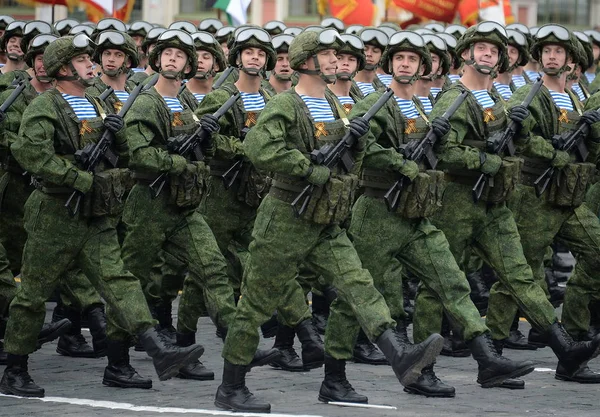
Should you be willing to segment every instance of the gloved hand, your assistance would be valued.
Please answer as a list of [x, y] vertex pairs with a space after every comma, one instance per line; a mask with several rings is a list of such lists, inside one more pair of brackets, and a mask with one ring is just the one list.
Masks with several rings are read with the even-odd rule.
[[417, 164], [413, 161], [405, 159], [403, 164], [401, 165], [399, 169], [399, 173], [408, 178], [412, 181], [419, 173], [419, 168]]
[[401, 145], [400, 149], [400, 153], [405, 156], [408, 156], [412, 154], [417, 146], [419, 145], [420, 141], [415, 139], [410, 141], [406, 144], [405, 145]]
[[445, 136], [450, 130], [451, 126], [448, 120], [444, 118], [440, 117], [436, 117], [438, 118], [433, 119], [431, 123], [431, 127], [437, 138], [441, 138]]
[[351, 133], [357, 138], [364, 136], [369, 130], [370, 126], [368, 121], [362, 117], [356, 117], [350, 121], [348, 127]]
[[0, 112], [0, 123], [2, 123], [6, 118], [6, 113], [5, 113], [1, 111]]
[[589, 125], [591, 125], [595, 123], [600, 122], [600, 112], [599, 112], [595, 110], [588, 110], [582, 114], [581, 119], [584, 122]]
[[213, 133], [218, 132], [220, 128], [220, 124], [219, 123], [218, 118], [211, 114], [205, 114], [200, 118], [200, 122], [203, 128], [212, 134]]
[[118, 133], [124, 126], [124, 122], [123, 117], [117, 114], [109, 114], [104, 118], [103, 123], [107, 130], [108, 130], [114, 134]]
[[530, 115], [530, 113], [527, 107], [522, 105], [517, 105], [509, 109], [508, 117], [512, 120], [519, 124], [522, 124], [525, 119]]
[[325, 166], [321, 165], [311, 165], [311, 170], [307, 176], [307, 180], [311, 183], [315, 185], [322, 185], [326, 183], [329, 179], [331, 175], [330, 169]]
[[566, 165], [570, 163], [570, 158], [571, 160], [569, 153], [565, 151], [557, 150], [554, 157], [551, 162], [552, 166], [557, 168], [560, 169], [564, 168]]
[[480, 170], [485, 174], [493, 176], [497, 173], [500, 168], [502, 164], [502, 158], [497, 155], [480, 152], [480, 159], [481, 165]]

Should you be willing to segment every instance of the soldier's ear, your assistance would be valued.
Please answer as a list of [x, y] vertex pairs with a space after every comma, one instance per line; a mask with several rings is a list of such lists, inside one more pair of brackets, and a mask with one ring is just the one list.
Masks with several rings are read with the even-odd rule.
[[63, 65], [59, 70], [57, 75], [60, 76], [68, 76], [69, 74], [69, 68], [67, 65]]

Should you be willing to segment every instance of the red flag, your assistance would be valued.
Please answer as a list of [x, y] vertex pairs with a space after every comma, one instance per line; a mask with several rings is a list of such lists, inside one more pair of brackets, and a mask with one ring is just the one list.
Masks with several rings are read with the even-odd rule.
[[513, 12], [510, 0], [503, 0], [504, 2], [503, 4], [504, 8], [505, 22], [507, 25], [510, 24], [515, 23], [516, 20], [514, 15]]
[[396, 5], [401, 8], [410, 12], [416, 16], [421, 16], [433, 20], [449, 23], [453, 21], [460, 0], [393, 0]]
[[330, 15], [343, 21], [345, 25], [359, 24], [367, 26], [371, 25], [373, 23], [375, 16], [375, 7], [372, 0], [328, 0]]
[[458, 10], [461, 22], [465, 26], [472, 26], [476, 24], [479, 16], [479, 0], [462, 0], [458, 6]]

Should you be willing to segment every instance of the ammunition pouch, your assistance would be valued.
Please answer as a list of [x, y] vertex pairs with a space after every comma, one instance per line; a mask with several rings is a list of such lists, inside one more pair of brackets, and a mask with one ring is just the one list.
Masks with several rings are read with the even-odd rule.
[[182, 173], [178, 175], [169, 175], [169, 181], [170, 191], [169, 204], [173, 205], [180, 208], [192, 208], [197, 207], [200, 203], [202, 198], [208, 189], [210, 178], [210, 170], [208, 166], [202, 162], [189, 162]]
[[547, 195], [547, 202], [552, 205], [559, 207], [577, 207], [583, 203], [588, 186], [593, 182], [595, 175], [595, 165], [591, 163], [572, 163], [559, 170], [555, 171], [548, 188]]
[[127, 196], [133, 187], [134, 183], [133, 179], [129, 170], [125, 168], [116, 168], [100, 172], [95, 174], [92, 189], [83, 197], [83, 205], [81, 213], [85, 217], [118, 216], [122, 214]]
[[271, 181], [270, 177], [262, 174], [249, 162], [245, 162], [242, 166], [242, 171], [240, 175], [240, 183], [237, 192], [237, 196], [238, 200], [253, 208], [257, 208], [260, 204], [263, 198], [267, 193], [270, 187]]

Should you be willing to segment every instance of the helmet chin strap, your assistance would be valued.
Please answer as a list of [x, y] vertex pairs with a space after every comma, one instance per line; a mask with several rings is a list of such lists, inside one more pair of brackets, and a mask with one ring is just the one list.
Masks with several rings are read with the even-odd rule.
[[290, 81], [292, 79], [293, 73], [287, 74], [282, 75], [284, 74], [277, 73], [274, 71], [271, 72], [271, 73], [275, 78], [276, 80], [284, 82]]
[[547, 68], [542, 65], [541, 71], [545, 74], [554, 77], [560, 77], [563, 73], [568, 72], [572, 72], [573, 68], [565, 62], [565, 64], [559, 68], [557, 69], [551, 68]]
[[335, 74], [330, 75], [326, 75], [322, 73], [320, 65], [318, 61], [317, 55], [312, 55], [313, 61], [316, 70], [300, 69], [296, 71], [303, 74], [312, 75], [317, 75], [327, 84], [334, 84], [337, 78]]
[[19, 62], [23, 61], [24, 57], [24, 54], [20, 55], [13, 53], [7, 53], [6, 55], [9, 60]]
[[466, 59], [464, 64], [472, 66], [476, 71], [484, 75], [489, 75], [493, 77], [495, 73], [494, 69], [495, 67], [496, 66], [492, 67], [485, 65], [481, 65], [477, 63], [476, 62], [474, 56], [474, 46], [475, 45], [471, 44], [470, 49], [470, 57], [467, 61]]
[[55, 80], [64, 81], [77, 81], [81, 83], [84, 87], [89, 87], [93, 85], [95, 77], [94, 77], [90, 79], [84, 79], [80, 76], [71, 61], [70, 63], [69, 61], [68, 65], [73, 75], [69, 76], [60, 76], [54, 77], [57, 79]]
[[197, 71], [195, 77], [194, 75], [194, 79], [201, 80], [205, 80], [216, 75], [216, 72], [213, 70], [215, 69], [212, 69], [208, 71]]
[[351, 81], [355, 74], [355, 72], [351, 73], [347, 72], [339, 72], [337, 73], [336, 74], [336, 79], [340, 81]]
[[[421, 78], [419, 74], [419, 70], [417, 70], [417, 72], [411, 76], [399, 76], [393, 75], [393, 79], [397, 82], [401, 84], [407, 85], [411, 85], [415, 83], [417, 80]], [[393, 70], [391, 60], [389, 62], [389, 72], [393, 74]], [[422, 59], [420, 57], [418, 69], [419, 67], [420, 69]]]
[[244, 67], [242, 62], [240, 53], [238, 53], [237, 59], [238, 65], [238, 69], [251, 76], [258, 76], [262, 75], [264, 68], [252, 68]]
[[124, 64], [116, 70], [106, 70], [105, 71], [104, 66], [101, 66], [103, 74], [105, 74], [111, 78], [115, 78], [123, 74], [124, 73], [128, 72], [129, 68], [127, 68], [126, 63], [122, 63]]
[[363, 70], [370, 71], [374, 71], [380, 66], [377, 64], [365, 64]]

